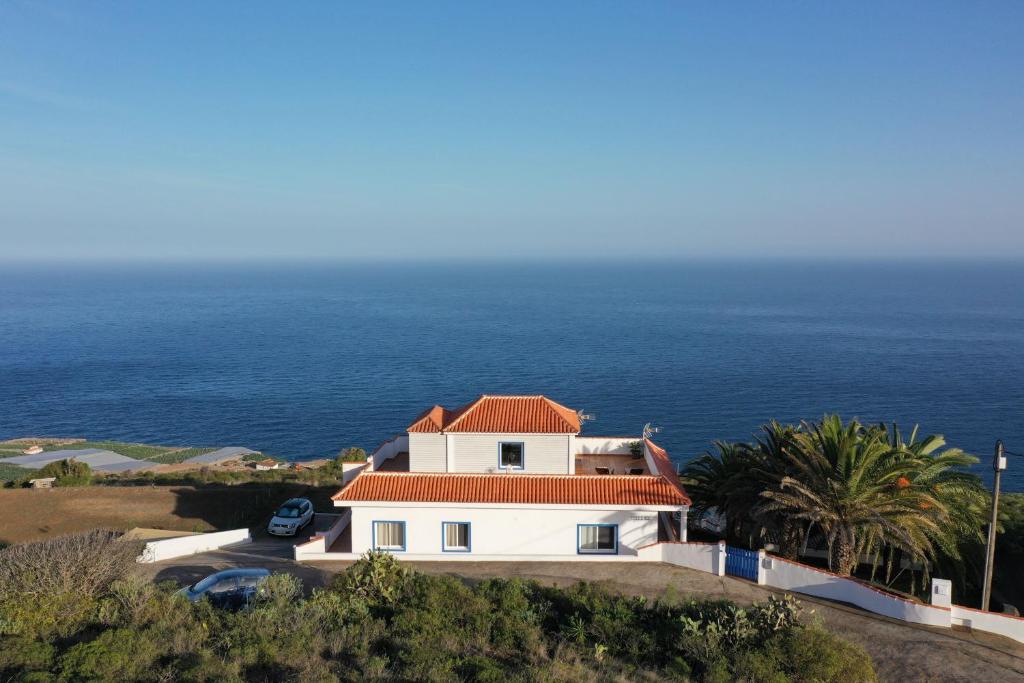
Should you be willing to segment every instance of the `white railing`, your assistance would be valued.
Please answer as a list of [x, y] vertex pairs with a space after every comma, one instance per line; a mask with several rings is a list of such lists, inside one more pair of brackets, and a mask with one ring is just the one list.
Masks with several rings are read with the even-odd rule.
[[149, 563], [206, 552], [224, 547], [247, 543], [252, 541], [249, 529], [237, 529], [229, 531], [199, 534], [148, 542], [137, 559], [138, 563]]

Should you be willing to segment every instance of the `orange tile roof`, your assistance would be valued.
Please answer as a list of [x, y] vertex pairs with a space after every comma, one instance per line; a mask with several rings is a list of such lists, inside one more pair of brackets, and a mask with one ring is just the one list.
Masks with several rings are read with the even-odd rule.
[[497, 503], [553, 505], [680, 506], [691, 503], [685, 494], [662, 476], [613, 476], [512, 474], [431, 473], [362, 472], [332, 498], [337, 502]]
[[666, 450], [656, 445], [649, 439], [645, 438], [644, 441], [650, 453], [658, 474], [664, 477], [685, 496], [685, 489], [677, 473], [674, 465], [671, 461]]
[[447, 410], [438, 404], [421, 414], [408, 428], [408, 432], [425, 432], [429, 433], [452, 432], [495, 433], [579, 433], [580, 421], [576, 412], [543, 396], [494, 396], [484, 395], [457, 410]]

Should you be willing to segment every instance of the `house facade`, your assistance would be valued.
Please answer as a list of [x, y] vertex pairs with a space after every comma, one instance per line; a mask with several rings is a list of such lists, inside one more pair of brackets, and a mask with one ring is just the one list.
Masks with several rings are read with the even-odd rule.
[[357, 555], [372, 549], [405, 554], [410, 558], [454, 560], [565, 559], [637, 558], [638, 549], [663, 540], [684, 540], [689, 501], [666, 452], [644, 437], [582, 437], [578, 412], [542, 396], [483, 396], [453, 411], [436, 405], [415, 418], [404, 434], [386, 443], [372, 455], [367, 467], [332, 498], [348, 525], [331, 544], [337, 552]]

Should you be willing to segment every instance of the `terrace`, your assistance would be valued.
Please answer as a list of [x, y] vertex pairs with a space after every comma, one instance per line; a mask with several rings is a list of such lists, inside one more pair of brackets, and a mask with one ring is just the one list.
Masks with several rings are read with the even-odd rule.
[[[637, 455], [630, 449], [641, 440], [631, 437], [576, 436], [575, 475], [652, 475], [650, 466], [642, 451]], [[384, 443], [371, 457], [371, 461], [375, 463], [372, 469], [383, 472], [409, 472], [409, 453], [406, 439], [400, 437]]]

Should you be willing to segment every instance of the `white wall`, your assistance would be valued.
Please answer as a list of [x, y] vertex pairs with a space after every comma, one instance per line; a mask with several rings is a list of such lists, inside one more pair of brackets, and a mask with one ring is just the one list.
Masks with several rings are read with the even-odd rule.
[[[328, 530], [316, 533], [309, 541], [294, 545], [293, 554], [295, 560], [299, 561], [315, 559], [325, 553], [349, 524], [351, 519], [351, 510], [345, 509], [341, 514], [329, 516], [336, 518]], [[328, 516], [317, 513], [317, 517]]]
[[659, 561], [722, 576], [725, 572], [725, 544], [712, 543], [663, 542], [639, 549], [639, 559], [646, 561]]
[[408, 452], [409, 448], [409, 437], [406, 435], [399, 435], [381, 444], [371, 455], [369, 459], [372, 464], [372, 469], [376, 469], [385, 461], [393, 457], [401, 452]]
[[568, 474], [573, 472], [575, 454], [574, 435], [560, 434], [481, 434], [455, 433], [449, 435], [454, 451], [454, 472], [492, 472], [499, 471], [499, 442], [524, 442], [524, 454], [525, 466], [523, 473], [545, 473]]
[[626, 455], [630, 454], [629, 444], [642, 440], [636, 437], [605, 437], [599, 436], [593, 437], [577, 436], [575, 440], [577, 454], [615, 454]]
[[142, 553], [136, 560], [140, 563], [149, 563], [201, 553], [228, 546], [251, 542], [251, 536], [248, 529], [239, 529], [229, 531], [199, 534], [148, 542]]
[[[452, 506], [444, 507], [404, 506], [394, 505], [385, 507], [352, 507], [352, 551], [358, 555], [372, 547], [372, 521], [404, 521], [406, 525], [406, 556], [438, 555], [437, 559], [451, 560], [466, 559], [513, 559], [528, 560], [554, 556], [565, 558], [588, 558], [592, 555], [577, 555], [577, 523], [610, 523], [619, 525], [619, 556], [636, 558], [638, 548], [657, 542], [657, 511], [643, 511], [475, 507]], [[471, 523], [471, 553], [442, 552], [442, 521]], [[597, 558], [612, 558], [616, 556], [601, 554]]]
[[446, 453], [446, 438], [444, 434], [438, 433], [421, 433], [413, 432], [408, 435], [409, 461], [409, 470], [413, 472], [443, 472], [447, 470]]
[[353, 479], [362, 471], [367, 468], [368, 463], [344, 462], [346, 463], [342, 463], [343, 477], [343, 484], [346, 484]]
[[973, 629], [1002, 635], [1013, 639], [1019, 642], [1024, 642], [1024, 618], [976, 610], [960, 606], [954, 605], [951, 610], [951, 621], [953, 625], [964, 626]]
[[786, 590], [852, 604], [872, 612], [914, 623], [948, 627], [950, 623], [950, 610], [906, 600], [873, 588], [857, 581], [776, 557], [769, 557], [761, 562], [759, 583]]

